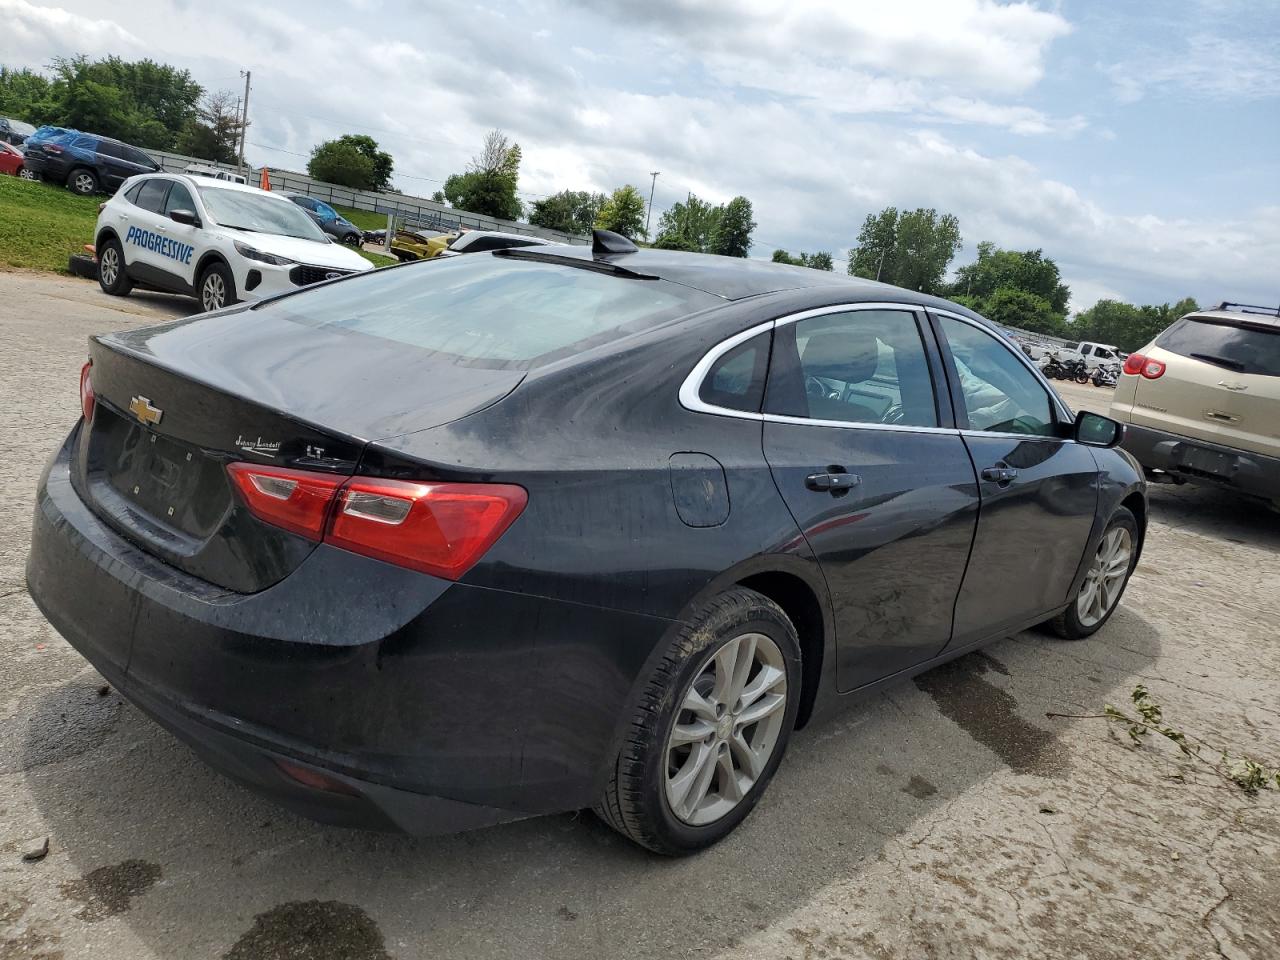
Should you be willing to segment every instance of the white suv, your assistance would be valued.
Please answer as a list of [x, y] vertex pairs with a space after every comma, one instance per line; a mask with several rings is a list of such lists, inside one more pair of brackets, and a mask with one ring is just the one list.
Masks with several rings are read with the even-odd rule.
[[1147, 470], [1168, 474], [1172, 479], [1215, 483], [1280, 505], [1280, 309], [1225, 303], [1218, 308], [1187, 314], [1164, 331], [1150, 344], [1127, 358], [1112, 401], [1111, 417], [1127, 424], [1124, 445]]
[[302, 210], [286, 199], [249, 186], [176, 174], [154, 174], [131, 178], [101, 208], [95, 232], [99, 284], [110, 295], [127, 295], [134, 285], [197, 296], [205, 310], [218, 309], [241, 300], [255, 300], [371, 268], [371, 264], [353, 250], [332, 243]]

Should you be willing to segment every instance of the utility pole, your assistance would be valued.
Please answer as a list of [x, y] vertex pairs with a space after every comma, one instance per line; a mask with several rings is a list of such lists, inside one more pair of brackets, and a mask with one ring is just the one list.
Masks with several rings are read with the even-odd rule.
[[660, 173], [658, 170], [651, 173], [651, 191], [646, 216], [645, 235], [648, 236], [654, 191], [656, 187], [656, 178]]
[[245, 139], [247, 128], [247, 118], [250, 88], [251, 71], [243, 70], [239, 73], [245, 78], [245, 88], [242, 106], [240, 140], [239, 151], [239, 164], [241, 173], [247, 176], [247, 170], [244, 157]]

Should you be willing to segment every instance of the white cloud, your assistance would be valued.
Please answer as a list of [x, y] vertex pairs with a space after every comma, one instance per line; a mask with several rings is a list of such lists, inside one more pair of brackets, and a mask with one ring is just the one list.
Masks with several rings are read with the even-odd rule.
[[1280, 97], [1280, 55], [1275, 48], [1276, 38], [1243, 36], [1227, 38], [1208, 34], [1195, 34], [1187, 37], [1184, 49], [1171, 50], [1166, 48], [1141, 52], [1130, 60], [1100, 67], [1114, 85], [1116, 98], [1123, 103], [1134, 103], [1148, 95], [1192, 95], [1213, 100], [1257, 100]]
[[25, 0], [0, 0], [0, 62], [7, 66], [40, 68], [55, 56], [68, 56], [80, 53], [99, 55], [111, 53], [136, 54], [143, 45], [138, 38], [114, 21], [83, 16], [58, 7], [37, 6]]

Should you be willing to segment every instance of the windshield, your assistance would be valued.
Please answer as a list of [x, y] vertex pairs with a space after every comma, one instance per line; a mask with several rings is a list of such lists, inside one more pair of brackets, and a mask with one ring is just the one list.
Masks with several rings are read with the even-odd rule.
[[278, 198], [243, 191], [203, 186], [196, 188], [212, 220], [225, 227], [324, 242], [328, 242], [325, 236], [310, 218], [291, 202]]
[[1206, 318], [1184, 318], [1164, 332], [1156, 341], [1156, 346], [1174, 353], [1206, 362], [1240, 373], [1280, 377], [1280, 329], [1245, 325]]
[[621, 278], [590, 270], [549, 263], [502, 259], [489, 255], [477, 254], [373, 272], [319, 289], [295, 294], [258, 309], [273, 310], [300, 324], [382, 338], [446, 357], [461, 365], [501, 369], [531, 369], [724, 302], [710, 294], [665, 281]]

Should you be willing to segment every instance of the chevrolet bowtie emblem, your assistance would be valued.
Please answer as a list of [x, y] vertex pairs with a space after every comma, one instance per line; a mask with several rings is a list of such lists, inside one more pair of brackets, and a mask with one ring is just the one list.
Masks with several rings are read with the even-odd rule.
[[162, 410], [152, 405], [149, 399], [143, 396], [133, 396], [130, 401], [128, 409], [143, 424], [155, 425], [159, 423], [163, 414]]

